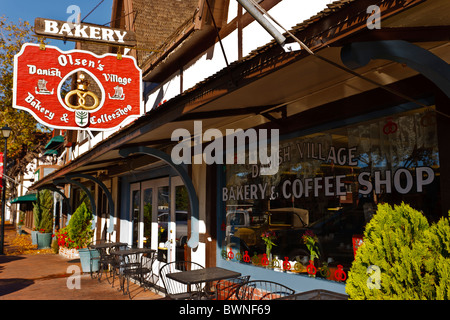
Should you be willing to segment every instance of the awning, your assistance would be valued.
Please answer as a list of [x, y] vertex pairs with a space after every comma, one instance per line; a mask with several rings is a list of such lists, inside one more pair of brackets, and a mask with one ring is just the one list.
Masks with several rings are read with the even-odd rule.
[[23, 196], [18, 197], [12, 200], [11, 203], [11, 204], [16, 203], [33, 202], [37, 200], [37, 195], [34, 193], [30, 193], [32, 194], [27, 194]]
[[49, 149], [45, 151], [44, 154], [45, 155], [58, 155], [58, 151], [57, 150]]
[[51, 139], [47, 144], [45, 147], [45, 149], [56, 149], [54, 148], [64, 142], [64, 137], [60, 135], [59, 135], [52, 138]]

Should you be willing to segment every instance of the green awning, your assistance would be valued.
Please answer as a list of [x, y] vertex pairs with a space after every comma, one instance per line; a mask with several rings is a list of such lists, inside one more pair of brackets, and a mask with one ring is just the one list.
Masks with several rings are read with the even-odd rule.
[[59, 135], [52, 138], [51, 139], [47, 144], [45, 147], [45, 149], [56, 149], [54, 148], [64, 142], [64, 137], [60, 135]]
[[57, 150], [49, 149], [45, 151], [44, 154], [45, 155], [58, 155], [58, 151]]
[[23, 196], [18, 197], [12, 200], [11, 203], [11, 204], [15, 203], [32, 202], [33, 202], [37, 200], [37, 195], [34, 193], [30, 193], [32, 194], [27, 194]]

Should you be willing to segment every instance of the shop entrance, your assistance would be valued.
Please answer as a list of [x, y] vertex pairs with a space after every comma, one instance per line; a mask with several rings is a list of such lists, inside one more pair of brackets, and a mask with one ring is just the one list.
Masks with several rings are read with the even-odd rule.
[[155, 249], [158, 253], [158, 259], [162, 262], [169, 262], [181, 260], [185, 260], [185, 246], [187, 242], [188, 231], [187, 225], [189, 205], [189, 200], [187, 190], [179, 176], [149, 180], [131, 184], [130, 189], [130, 206], [132, 229], [132, 233], [131, 238], [133, 247], [143, 248], [142, 247]]

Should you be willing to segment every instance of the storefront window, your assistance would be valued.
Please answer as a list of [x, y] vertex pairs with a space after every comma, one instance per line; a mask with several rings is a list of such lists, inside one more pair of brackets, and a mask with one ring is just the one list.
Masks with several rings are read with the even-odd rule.
[[139, 226], [140, 204], [140, 190], [136, 190], [132, 192], [132, 214], [133, 232], [132, 247], [135, 248], [139, 247]]
[[152, 216], [152, 211], [153, 213], [152, 205], [152, 201], [153, 189], [151, 188], [147, 188], [143, 190], [143, 206], [144, 214], [143, 218], [144, 228], [144, 240], [143, 238], [144, 247], [149, 248], [151, 247], [151, 238]]
[[278, 271], [324, 278], [335, 281], [345, 281], [366, 224], [374, 215], [378, 203], [400, 204], [404, 202], [421, 211], [432, 221], [440, 216], [439, 162], [435, 115], [433, 109], [419, 109], [381, 118], [281, 141], [279, 152], [280, 165], [277, 175], [259, 175], [259, 165], [226, 165], [226, 186], [220, 191], [226, 210], [222, 223], [223, 238], [221, 258], [239, 263], [246, 263]]
[[157, 216], [158, 226], [158, 242], [160, 247], [164, 247], [164, 243], [168, 240], [169, 205], [169, 186], [158, 187], [158, 208], [157, 212], [158, 212]]

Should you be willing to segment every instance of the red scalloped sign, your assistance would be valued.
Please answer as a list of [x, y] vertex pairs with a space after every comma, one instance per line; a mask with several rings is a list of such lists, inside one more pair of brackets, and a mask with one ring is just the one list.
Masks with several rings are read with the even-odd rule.
[[[81, 50], [62, 51], [58, 48], [53, 46], [45, 46], [44, 50], [40, 45], [27, 43], [22, 46], [21, 50], [14, 58], [14, 75], [13, 106], [18, 109], [24, 110], [30, 113], [42, 124], [51, 128], [81, 130], [103, 131], [116, 129], [143, 114], [142, 89], [142, 73], [133, 57], [124, 56], [120, 59], [114, 54], [105, 54], [100, 56], [90, 52]], [[76, 73], [76, 83], [62, 92], [64, 83]]]

